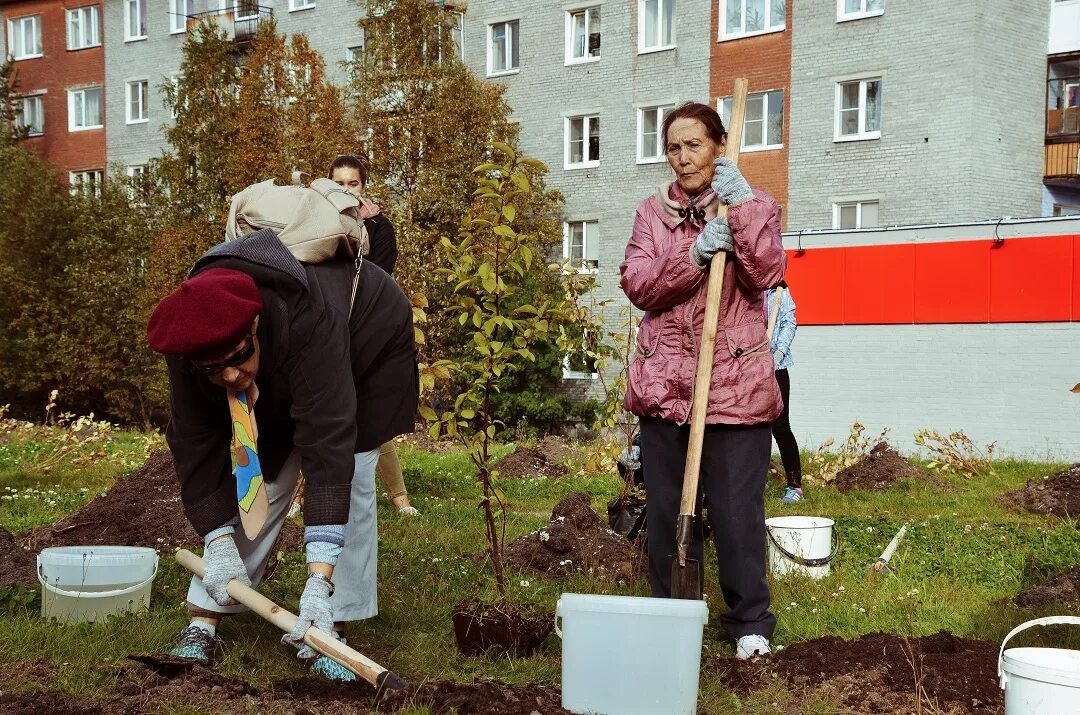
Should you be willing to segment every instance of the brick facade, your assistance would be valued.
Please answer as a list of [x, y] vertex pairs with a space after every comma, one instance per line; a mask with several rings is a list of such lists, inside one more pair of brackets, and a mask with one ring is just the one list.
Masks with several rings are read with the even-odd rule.
[[67, 9], [96, 5], [99, 9], [99, 39], [103, 39], [104, 31], [101, 4], [84, 0], [11, 0], [0, 3], [0, 18], [3, 30], [3, 55], [9, 55], [12, 51], [9, 35], [9, 21], [31, 15], [41, 16], [42, 57], [15, 61], [21, 95], [43, 95], [44, 117], [44, 134], [26, 139], [25, 144], [62, 171], [65, 182], [69, 172], [104, 168], [106, 159], [105, 128], [74, 131], [69, 130], [68, 91], [87, 87], [102, 86], [104, 82], [104, 50], [102, 44], [78, 50], [67, 50]]

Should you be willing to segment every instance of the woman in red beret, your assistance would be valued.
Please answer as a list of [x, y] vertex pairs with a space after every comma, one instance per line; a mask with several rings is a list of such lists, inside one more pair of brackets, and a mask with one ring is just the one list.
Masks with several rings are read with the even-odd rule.
[[[305, 545], [310, 574], [301, 597], [297, 629], [284, 637], [319, 674], [344, 681], [355, 678], [348, 670], [302, 645], [303, 634], [311, 624], [344, 639], [344, 623], [377, 615], [376, 580], [377, 545], [374, 472], [381, 444], [412, 430], [419, 397], [411, 305], [396, 283], [371, 261], [361, 261], [356, 302], [349, 308], [357, 268], [351, 258], [310, 265], [300, 264], [269, 229], [215, 246], [197, 262], [188, 279], [158, 304], [147, 327], [150, 347], [166, 356], [170, 383], [170, 422], [165, 435], [175, 459], [185, 514], [205, 542], [206, 570], [202, 579], [192, 578], [187, 598], [191, 623], [182, 630], [174, 655], [210, 662], [218, 645], [216, 626], [223, 615], [247, 610], [229, 597], [225, 587], [232, 578], [257, 585], [290, 506], [301, 469], [305, 477]], [[246, 521], [239, 530], [238, 482], [244, 469], [261, 468], [267, 503], [265, 524], [251, 537]], [[251, 408], [253, 435], [231, 417], [238, 401]]]

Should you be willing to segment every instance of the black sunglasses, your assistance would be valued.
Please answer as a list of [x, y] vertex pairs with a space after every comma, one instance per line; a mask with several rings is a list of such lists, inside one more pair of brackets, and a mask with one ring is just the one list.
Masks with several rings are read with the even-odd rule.
[[201, 365], [192, 363], [193, 369], [199, 374], [206, 376], [213, 376], [221, 372], [228, 367], [236, 367], [248, 361], [255, 354], [255, 348], [254, 335], [250, 333], [245, 337], [245, 344], [240, 350], [221, 362]]

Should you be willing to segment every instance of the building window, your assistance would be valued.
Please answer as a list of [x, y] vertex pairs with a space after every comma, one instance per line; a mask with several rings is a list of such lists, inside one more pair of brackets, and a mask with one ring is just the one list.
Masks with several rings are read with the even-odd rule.
[[721, 0], [720, 16], [725, 19], [720, 31], [719, 39], [724, 40], [781, 31], [786, 28], [786, 0]]
[[458, 57], [464, 62], [464, 56], [465, 40], [464, 36], [465, 30], [465, 16], [463, 12], [456, 12], [453, 23], [450, 28], [451, 40], [454, 44], [457, 50]]
[[883, 15], [885, 7], [885, 0], [837, 0], [837, 22], [841, 22], [858, 19]]
[[879, 226], [879, 204], [877, 200], [871, 201], [856, 201], [836, 203], [833, 206], [833, 224], [835, 229], [856, 229], [873, 228]]
[[44, 134], [44, 108], [43, 95], [32, 95], [19, 98], [15, 100], [15, 125], [21, 131], [26, 131], [27, 136], [39, 136]]
[[600, 59], [601, 31], [601, 19], [599, 6], [577, 10], [568, 11], [566, 15], [566, 54], [565, 63], [569, 64], [592, 61]]
[[586, 116], [570, 117], [565, 120], [565, 169], [592, 167], [598, 166], [600, 158], [599, 116]]
[[835, 141], [877, 139], [881, 137], [881, 107], [882, 79], [879, 77], [836, 83], [836, 116]]
[[519, 66], [519, 20], [514, 20], [488, 25], [489, 40], [488, 45], [488, 74], [492, 75], [517, 71]]
[[87, 195], [100, 196], [103, 182], [104, 174], [102, 169], [79, 171], [69, 173], [69, 185], [72, 194], [82, 193]]
[[675, 0], [639, 0], [638, 6], [639, 24], [639, 52], [648, 52], [673, 48], [675, 44], [673, 18], [674, 14]]
[[194, 0], [170, 0], [169, 27], [170, 34], [175, 34], [186, 33], [188, 18], [194, 16], [195, 12], [194, 5]]
[[67, 10], [67, 50], [77, 50], [100, 45], [99, 22], [99, 6], [86, 6]]
[[[750, 94], [747, 98], [747, 103], [744, 120], [742, 139], [742, 149], [751, 151], [779, 149], [783, 147], [784, 90], [774, 90], [769, 92]], [[720, 114], [725, 126], [729, 128], [731, 113], [732, 97], [725, 97], [720, 102]]]
[[666, 106], [655, 106], [638, 109], [638, 138], [637, 163], [644, 163], [663, 162], [666, 158], [666, 153], [663, 145], [662, 130], [663, 121], [667, 114], [673, 110], [675, 106], [670, 105]]
[[128, 124], [148, 122], [148, 80], [144, 79], [126, 82], [126, 103], [127, 109], [126, 120]]
[[125, 168], [125, 175], [132, 178], [139, 178], [145, 175], [147, 170], [147, 165], [143, 164], [137, 165], [130, 165]]
[[21, 60], [34, 58], [43, 56], [42, 44], [41, 21], [40, 15], [33, 15], [8, 21], [8, 49], [14, 60]]
[[289, 0], [289, 10], [290, 12], [315, 8], [316, 3], [312, 0]]
[[595, 357], [590, 356], [588, 351], [596, 352], [597, 345], [593, 334], [586, 329], [583, 334], [584, 350], [572, 352], [564, 356], [562, 375], [562, 379], [597, 379], [598, 375]]
[[102, 87], [93, 87], [68, 91], [69, 131], [77, 131], [102, 127]]
[[597, 271], [599, 263], [599, 221], [575, 221], [564, 223], [563, 257], [567, 260], [569, 267], [585, 271]]
[[125, 6], [124, 24], [125, 30], [125, 41], [139, 40], [147, 38], [147, 0], [125, 0]]

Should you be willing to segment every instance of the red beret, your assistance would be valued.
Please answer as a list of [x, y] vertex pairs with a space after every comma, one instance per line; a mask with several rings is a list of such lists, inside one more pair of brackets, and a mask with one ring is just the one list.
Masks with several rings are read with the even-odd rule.
[[147, 327], [147, 335], [150, 346], [158, 353], [179, 355], [193, 359], [213, 359], [231, 353], [244, 338], [262, 307], [261, 295], [253, 279], [245, 273], [230, 269], [216, 268], [204, 271], [182, 282], [178, 288], [161, 300], [154, 310]]

